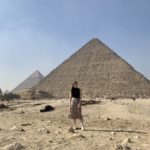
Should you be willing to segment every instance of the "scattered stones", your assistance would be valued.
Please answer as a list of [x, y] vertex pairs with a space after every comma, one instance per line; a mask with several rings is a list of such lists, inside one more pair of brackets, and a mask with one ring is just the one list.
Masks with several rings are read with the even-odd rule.
[[9, 145], [8, 145], [2, 148], [4, 150], [19, 150], [24, 149], [24, 146], [22, 144], [18, 143], [14, 143]]
[[131, 150], [131, 148], [126, 144], [115, 144], [115, 150]]
[[74, 129], [71, 127], [68, 129], [68, 132], [73, 133], [75, 133]]
[[14, 130], [24, 132], [26, 131], [22, 128], [15, 126], [14, 126], [9, 130]]
[[79, 134], [75, 133], [74, 135], [73, 133], [73, 137], [84, 138], [86, 137], [81, 134]]
[[[132, 142], [131, 141], [131, 140], [132, 139], [128, 138], [126, 139], [121, 143], [123, 144], [115, 144], [115, 149], [118, 150], [131, 150], [131, 148], [127, 145]], [[120, 143], [120, 142], [119, 141], [119, 143]]]
[[99, 101], [95, 100], [82, 100], [81, 104], [82, 102], [82, 105], [88, 105], [97, 104], [101, 103], [100, 99]]

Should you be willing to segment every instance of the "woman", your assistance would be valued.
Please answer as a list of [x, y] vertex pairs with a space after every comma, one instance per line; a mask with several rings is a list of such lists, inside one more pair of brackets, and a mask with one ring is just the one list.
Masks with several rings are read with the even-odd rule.
[[76, 122], [77, 119], [79, 119], [81, 123], [81, 129], [84, 130], [85, 130], [83, 123], [83, 119], [81, 109], [81, 95], [79, 87], [78, 89], [78, 84], [76, 80], [75, 82], [73, 82], [70, 95], [70, 101], [69, 105], [70, 115], [71, 119], [73, 119], [74, 125], [74, 129], [77, 129]]

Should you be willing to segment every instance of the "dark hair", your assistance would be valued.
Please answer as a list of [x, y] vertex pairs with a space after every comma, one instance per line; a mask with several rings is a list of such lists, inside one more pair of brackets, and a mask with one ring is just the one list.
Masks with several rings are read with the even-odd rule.
[[74, 84], [78, 84], [77, 80], [76, 82], [75, 80], [72, 84], [72, 88]]

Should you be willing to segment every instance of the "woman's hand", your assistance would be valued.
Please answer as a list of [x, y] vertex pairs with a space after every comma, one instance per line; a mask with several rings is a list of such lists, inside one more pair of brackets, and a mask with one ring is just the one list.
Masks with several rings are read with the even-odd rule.
[[81, 104], [79, 102], [78, 107], [78, 109], [81, 109]]
[[71, 112], [71, 108], [70, 105], [68, 109], [69, 113]]

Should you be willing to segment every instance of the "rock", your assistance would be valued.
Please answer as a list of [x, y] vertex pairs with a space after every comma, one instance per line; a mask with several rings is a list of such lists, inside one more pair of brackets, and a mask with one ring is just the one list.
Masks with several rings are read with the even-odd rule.
[[98, 116], [97, 119], [101, 119], [101, 116]]
[[68, 129], [68, 132], [73, 133], [75, 133], [74, 129], [71, 127]]
[[123, 150], [131, 150], [131, 149], [128, 145], [124, 145], [123, 148]]
[[116, 145], [115, 146], [115, 150], [131, 150], [131, 149], [128, 145], [124, 145], [118, 144]]
[[0, 105], [0, 109], [3, 109], [10, 108], [2, 103]]
[[81, 134], [79, 134], [78, 137], [80, 138], [84, 138], [86, 137]]
[[21, 114], [22, 114], [26, 113], [22, 110], [20, 113]]
[[12, 130], [16, 130], [17, 128], [17, 126], [14, 126], [10, 129]]
[[109, 137], [109, 140], [113, 140], [113, 138]]
[[56, 134], [61, 134], [61, 132], [59, 131], [55, 131]]
[[2, 131], [1, 127], [0, 130], [1, 131]]
[[55, 108], [50, 105], [46, 105], [43, 109], [40, 109], [40, 112], [46, 112], [53, 111]]
[[49, 129], [48, 131], [47, 129], [45, 133], [50, 133]]
[[116, 144], [115, 146], [115, 150], [123, 150], [123, 146], [119, 144]]
[[41, 128], [37, 130], [39, 131], [37, 132], [43, 133], [47, 133], [47, 134], [51, 132], [47, 129], [45, 128]]
[[46, 123], [54, 123], [51, 121], [46, 121]]
[[128, 138], [124, 140], [123, 143], [124, 144], [132, 143], [131, 139], [129, 138]]
[[21, 126], [29, 126], [33, 124], [30, 123], [22, 123]]
[[112, 120], [112, 119], [108, 117], [107, 116], [105, 120], [108, 120], [106, 121], [111, 120]]
[[95, 136], [93, 135], [89, 136], [92, 138]]
[[106, 121], [112, 120], [112, 119], [106, 116], [103, 116], [99, 118], [100, 120], [100, 118]]
[[79, 136], [75, 133], [74, 135], [73, 133], [73, 137], [76, 137]]
[[53, 143], [53, 141], [51, 140], [48, 141], [51, 143]]
[[19, 131], [24, 132], [26, 131], [22, 128], [20, 128]]
[[133, 137], [136, 139], [140, 139], [142, 137], [138, 136]]
[[24, 145], [23, 147], [20, 143], [14, 143], [9, 145], [8, 145], [2, 148], [4, 150], [19, 150], [24, 149]]
[[115, 134], [117, 133], [112, 131], [111, 134], [113, 135], [117, 135]]

